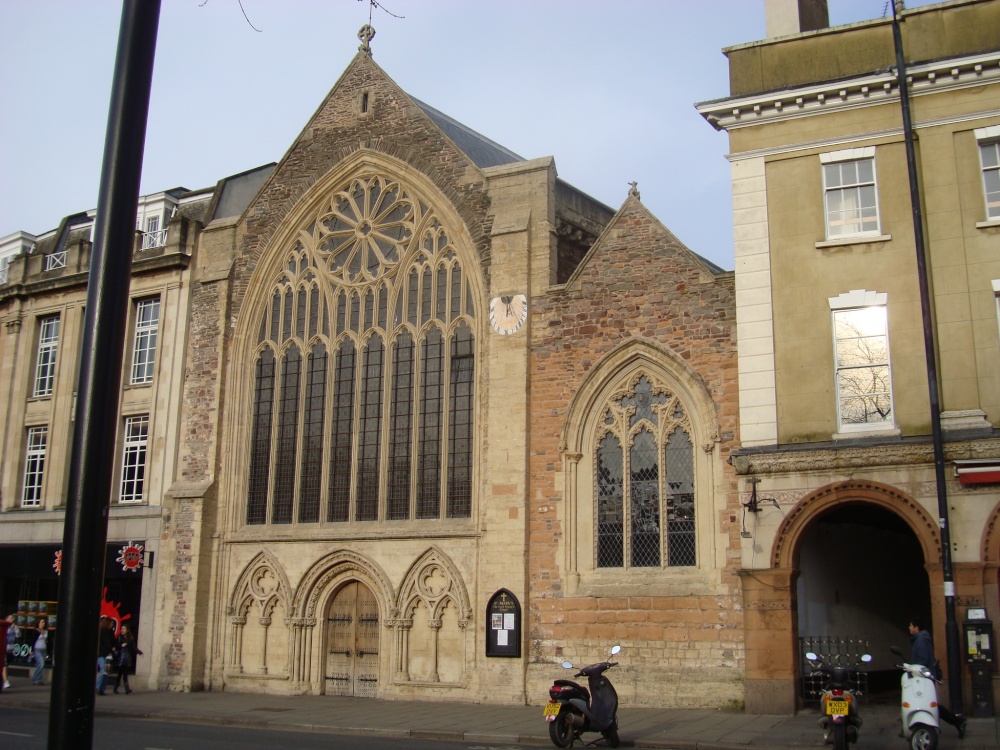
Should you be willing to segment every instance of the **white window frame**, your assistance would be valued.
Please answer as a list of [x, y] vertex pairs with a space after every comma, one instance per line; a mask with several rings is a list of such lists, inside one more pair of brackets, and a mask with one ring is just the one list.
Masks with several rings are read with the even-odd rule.
[[981, 224], [993, 225], [1000, 222], [1000, 124], [974, 130], [979, 155], [980, 171], [983, 188], [985, 219]]
[[148, 384], [154, 380], [161, 303], [160, 296], [137, 300], [135, 307], [135, 316], [131, 370], [129, 383], [133, 385]]
[[149, 414], [126, 417], [124, 421], [122, 465], [119, 504], [136, 504], [144, 501], [149, 428]]
[[[833, 297], [828, 300], [831, 310], [831, 329], [833, 349], [833, 372], [836, 401], [838, 433], [833, 437], [856, 436], [860, 433], [897, 433], [895, 418], [895, 408], [892, 390], [892, 374], [888, 323], [887, 294], [864, 290], [853, 290], [837, 297]], [[843, 396], [841, 388], [841, 373], [854, 369], [860, 369], [861, 366], [840, 366], [838, 354], [837, 317], [839, 313], [843, 313], [874, 308], [881, 308], [885, 317], [884, 333], [886, 357], [884, 361], [866, 363], [864, 367], [884, 367], [888, 370], [886, 390], [883, 392], [888, 396], [890, 407], [889, 418], [881, 421], [860, 423], [848, 422], [843, 421]]]
[[160, 214], [148, 215], [145, 220], [145, 226], [142, 232], [142, 238], [141, 249], [144, 250], [152, 248], [164, 246], [166, 243], [166, 229], [160, 229]]
[[42, 490], [44, 476], [48, 429], [47, 425], [28, 427], [25, 447], [25, 463], [22, 489], [21, 508], [33, 508], [41, 506]]
[[[881, 231], [876, 164], [875, 163], [875, 146], [855, 148], [820, 154], [823, 188], [823, 201], [825, 234], [827, 242], [834, 242], [856, 238], [881, 237]], [[862, 229], [864, 222], [861, 214], [849, 224], [858, 224], [859, 228], [854, 231], [833, 231], [835, 226], [845, 225], [849, 222], [843, 221], [836, 224], [831, 221], [831, 214], [836, 213], [843, 216], [845, 210], [833, 211], [830, 205], [832, 196], [852, 194], [860, 196], [865, 187], [871, 187], [874, 197], [873, 206], [861, 206], [854, 211], [873, 211], [875, 226], [870, 229]], [[830, 184], [830, 177], [835, 171], [839, 173], [843, 166], [851, 163], [859, 164], [870, 161], [871, 169], [871, 179], [856, 178], [853, 182]]]
[[14, 257], [16, 253], [9, 253], [0, 257], [0, 284], [8, 282], [8, 271], [10, 262]]
[[38, 328], [39, 332], [34, 384], [32, 393], [34, 397], [43, 397], [50, 396], [53, 392], [58, 350], [60, 322], [60, 316], [57, 314], [38, 317]]

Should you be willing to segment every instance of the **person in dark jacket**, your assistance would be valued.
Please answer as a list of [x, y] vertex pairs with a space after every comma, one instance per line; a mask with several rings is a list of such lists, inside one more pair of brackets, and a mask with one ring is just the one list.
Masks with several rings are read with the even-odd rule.
[[[908, 663], [924, 665], [933, 673], [935, 671], [936, 661], [931, 634], [925, 629], [923, 619], [918, 617], [910, 617], [908, 628], [911, 639], [911, 655]], [[960, 738], [964, 737], [967, 726], [967, 720], [963, 715], [954, 713], [938, 700], [939, 718], [956, 727]]]
[[120, 685], [124, 682], [125, 694], [131, 694], [128, 678], [129, 672], [135, 663], [136, 656], [143, 654], [137, 647], [135, 639], [128, 626], [123, 624], [116, 643], [115, 659], [117, 674], [113, 692], [118, 694]]
[[110, 665], [108, 660], [112, 657], [116, 647], [115, 628], [114, 620], [106, 616], [101, 616], [99, 630], [99, 637], [97, 667], [96, 690], [97, 695], [104, 696], [107, 684]]

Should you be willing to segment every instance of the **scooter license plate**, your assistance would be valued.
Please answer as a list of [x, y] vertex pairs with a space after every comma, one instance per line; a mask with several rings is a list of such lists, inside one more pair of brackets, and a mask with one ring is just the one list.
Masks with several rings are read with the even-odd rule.
[[550, 720], [558, 715], [562, 706], [559, 702], [551, 701], [545, 705], [543, 715], [548, 720]]
[[828, 700], [826, 703], [826, 715], [847, 715], [849, 711], [848, 702], [843, 700]]

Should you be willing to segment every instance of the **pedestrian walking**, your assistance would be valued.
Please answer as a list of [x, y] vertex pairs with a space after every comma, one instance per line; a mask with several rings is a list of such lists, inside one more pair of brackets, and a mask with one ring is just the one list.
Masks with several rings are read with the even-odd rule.
[[10, 688], [7, 665], [14, 655], [14, 650], [19, 632], [16, 622], [16, 615], [11, 615], [7, 620], [0, 620], [0, 631], [6, 644], [6, 648], [4, 652], [0, 657], [0, 665], [2, 665], [2, 682], [0, 682], [0, 691]]
[[[911, 637], [911, 655], [909, 663], [923, 665], [932, 671], [936, 679], [941, 680], [940, 665], [934, 655], [934, 649], [931, 635], [924, 627], [923, 619], [918, 617], [911, 617], [908, 626], [908, 630]], [[956, 727], [960, 739], [964, 737], [967, 727], [967, 719], [961, 714], [956, 714], [942, 704], [939, 699], [938, 704], [939, 715], [942, 720]]]
[[129, 685], [128, 676], [135, 662], [137, 656], [143, 653], [137, 648], [136, 641], [128, 626], [123, 624], [116, 645], [115, 660], [117, 674], [113, 692], [118, 694], [120, 685], [124, 682], [125, 693], [129, 695], [132, 691]]
[[47, 623], [45, 617], [38, 620], [36, 627], [37, 634], [33, 649], [34, 669], [32, 680], [32, 685], [44, 685], [43, 677], [44, 675], [43, 670], [47, 654]]
[[113, 667], [113, 655], [116, 649], [115, 624], [111, 618], [102, 615], [100, 621], [97, 666], [97, 673], [95, 687], [97, 695], [102, 696], [106, 694], [105, 692], [108, 680], [108, 676]]

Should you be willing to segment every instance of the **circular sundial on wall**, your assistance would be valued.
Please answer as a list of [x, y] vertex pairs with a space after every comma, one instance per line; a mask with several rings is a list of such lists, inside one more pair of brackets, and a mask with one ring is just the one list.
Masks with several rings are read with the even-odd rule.
[[526, 295], [522, 294], [495, 296], [490, 303], [490, 320], [494, 330], [501, 335], [510, 335], [516, 333], [523, 325], [527, 316], [527, 304]]

